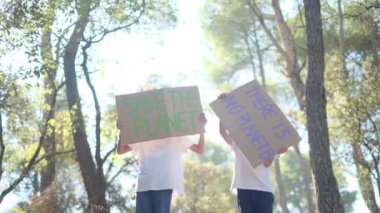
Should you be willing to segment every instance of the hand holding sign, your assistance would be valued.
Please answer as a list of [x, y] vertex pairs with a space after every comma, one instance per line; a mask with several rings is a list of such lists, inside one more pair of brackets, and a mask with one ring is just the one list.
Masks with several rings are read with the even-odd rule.
[[122, 121], [119, 119], [117, 119], [117, 121], [116, 126], [119, 130], [124, 129], [124, 125]]
[[204, 112], [201, 112], [199, 115], [198, 120], [199, 122], [202, 126], [204, 128], [207, 122], [207, 119]]
[[202, 112], [202, 108], [197, 86], [191, 86], [185, 87], [169, 88], [153, 90], [138, 93], [116, 96], [116, 104], [119, 120], [125, 124], [121, 130], [121, 135], [122, 141], [128, 144], [145, 141], [170, 137], [196, 134], [204, 132], [204, 127], [201, 122], [197, 122], [197, 115]]
[[271, 159], [279, 152], [286, 151], [282, 147], [288, 147], [294, 145], [300, 141], [300, 137], [285, 116], [257, 81], [252, 81], [238, 88], [227, 95], [226, 93], [219, 95], [218, 99], [210, 104], [213, 109], [227, 130], [230, 136], [246, 157], [253, 167], [255, 167], [263, 162]]
[[288, 147], [282, 147], [278, 150], [278, 154], [282, 154], [286, 152], [288, 149]]

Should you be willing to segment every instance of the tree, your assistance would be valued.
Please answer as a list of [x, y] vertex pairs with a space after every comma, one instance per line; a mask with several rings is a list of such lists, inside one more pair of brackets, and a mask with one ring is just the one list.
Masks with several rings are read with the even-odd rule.
[[326, 114], [326, 99], [324, 85], [324, 57], [322, 25], [320, 10], [320, 4], [318, 0], [304, 0], [307, 41], [308, 63], [308, 74], [306, 88], [306, 99], [307, 123], [310, 151], [310, 160], [316, 183], [318, 212], [344, 212], [343, 206], [335, 177], [333, 173], [329, 144], [328, 129]]
[[[108, 12], [117, 12], [109, 15], [116, 15], [116, 20], [119, 20], [124, 24], [117, 27], [109, 29], [105, 29], [101, 26], [94, 25], [90, 25], [91, 12], [99, 6], [96, 2], [90, 2], [82, 1], [75, 5], [78, 16], [67, 44], [64, 51], [63, 67], [65, 75], [66, 85], [66, 90], [69, 110], [71, 114], [71, 120], [73, 129], [73, 137], [77, 156], [89, 201], [89, 208], [93, 205], [97, 208], [109, 210], [105, 198], [105, 193], [107, 185], [104, 177], [103, 168], [104, 160], [101, 156], [99, 135], [96, 142], [95, 157], [96, 166], [93, 160], [91, 151], [88, 142], [80, 99], [77, 80], [76, 61], [79, 47], [82, 40], [87, 41], [84, 50], [86, 50], [86, 46], [101, 40], [108, 34], [119, 30], [127, 28], [136, 23], [144, 12], [147, 6], [145, 1], [133, 3], [137, 4], [130, 8], [129, 6], [122, 3], [117, 5], [122, 8], [132, 9], [130, 15], [111, 5]], [[86, 39], [85, 32], [88, 25], [95, 34]], [[92, 88], [96, 108], [98, 108], [95, 90]], [[101, 117], [97, 117], [97, 123], [98, 125]], [[86, 59], [86, 53], [82, 56]], [[97, 130], [100, 128], [97, 124]], [[86, 61], [82, 64], [86, 65]], [[97, 112], [96, 116], [100, 116]], [[87, 66], [84, 66], [85, 71]]]
[[49, 129], [46, 137], [42, 145], [45, 153], [48, 157], [46, 158], [47, 163], [46, 167], [43, 167], [41, 173], [41, 187], [40, 191], [47, 194], [47, 196], [51, 198], [47, 200], [51, 203], [44, 202], [46, 203], [44, 205], [49, 207], [50, 211], [57, 211], [58, 208], [57, 187], [55, 179], [56, 173], [56, 162], [55, 153], [56, 155], [55, 127], [54, 123], [55, 119], [55, 107], [52, 102], [54, 99], [52, 91], [56, 90], [58, 86], [56, 82], [57, 70], [58, 70], [59, 50], [55, 51], [57, 52], [54, 59], [54, 55], [52, 43], [52, 27], [55, 18], [56, 6], [52, 0], [47, 1], [47, 8], [44, 12], [45, 25], [42, 28], [41, 44], [40, 53], [43, 64], [44, 82], [44, 93], [45, 91], [44, 103], [46, 108], [43, 113], [43, 119], [47, 119], [49, 110], [51, 110], [51, 119], [49, 122]]
[[[67, 95], [67, 102], [72, 120], [72, 132], [79, 165], [82, 172], [83, 180], [88, 197], [88, 209], [104, 211], [109, 209], [106, 199], [106, 189], [112, 195], [116, 195], [114, 186], [109, 181], [113, 181], [119, 173], [110, 172], [115, 164], [106, 162], [112, 154], [115, 147], [107, 146], [107, 150], [101, 148], [100, 105], [97, 99], [94, 85], [92, 85], [88, 65], [88, 57], [87, 51], [92, 45], [101, 41], [109, 34], [121, 30], [129, 29], [137, 23], [147, 25], [154, 23], [155, 26], [175, 23], [175, 11], [170, 3], [158, 1], [130, 1], [129, 3], [117, 1], [29, 1], [17, 0], [0, 4], [6, 12], [1, 14], [1, 27], [2, 33], [13, 47], [21, 47], [26, 49], [33, 68], [25, 72], [25, 77], [46, 76], [46, 104], [50, 101], [52, 88], [57, 88], [54, 81], [58, 71], [64, 71]], [[77, 60], [80, 56], [79, 49], [82, 49], [83, 69], [86, 73], [87, 82], [93, 93], [96, 112], [96, 129], [95, 133], [96, 143], [94, 154], [94, 160], [85, 128], [86, 124], [81, 106], [77, 78], [82, 75], [78, 72]], [[34, 160], [39, 156], [42, 144], [48, 154], [43, 157], [49, 157], [48, 166], [50, 172], [43, 173], [52, 175], [50, 177], [43, 175], [43, 186], [48, 185], [54, 177], [54, 146], [48, 146], [53, 144], [42, 138], [36, 153], [33, 157], [34, 161], [41, 162], [41, 159]], [[53, 112], [45, 118], [50, 129], [42, 132], [54, 132]], [[21, 35], [20, 39], [10, 36], [13, 29]], [[13, 190], [22, 179], [18, 179], [17, 184], [6, 190], [6, 194]], [[54, 110], [54, 105], [47, 106], [50, 111]], [[63, 64], [59, 64], [60, 57], [63, 57]], [[102, 170], [104, 166], [109, 166], [106, 171]], [[123, 166], [120, 171], [125, 171], [125, 167]], [[21, 42], [27, 38], [29, 42]], [[60, 14], [58, 19], [54, 14]], [[53, 139], [53, 133], [48, 136]], [[22, 173], [24, 178], [26, 173]], [[31, 169], [32, 165], [27, 167]]]
[[[24, 179], [32, 170], [34, 166], [47, 156], [40, 157], [39, 155], [41, 151], [43, 142], [47, 134], [49, 122], [52, 117], [52, 110], [49, 110], [46, 117], [42, 122], [41, 132], [37, 140], [36, 140], [32, 130], [33, 127], [30, 127], [32, 134], [24, 133], [24, 137], [28, 135], [29, 137], [26, 142], [26, 145], [29, 145], [32, 150], [30, 155], [22, 155], [23, 160], [17, 160], [20, 165], [23, 165], [18, 174], [17, 173], [18, 177], [10, 180], [6, 187], [1, 191], [0, 198], [0, 203], [3, 201], [4, 197], [14, 190]], [[25, 105], [29, 104], [25, 97], [21, 94], [17, 92], [21, 87], [13, 82], [7, 84], [7, 75], [2, 75], [1, 77], [4, 82], [1, 86], [3, 87], [2, 95], [4, 99], [2, 103], [4, 107], [1, 109], [6, 111], [8, 115], [7, 118], [13, 122], [18, 119], [22, 119], [26, 116], [30, 116], [30, 123], [25, 124], [32, 126], [33, 122], [31, 109], [25, 108]], [[1, 170], [0, 174], [2, 175], [4, 171], [2, 166], [4, 166], [3, 161], [5, 158], [5, 154], [6, 147], [4, 141], [4, 135], [2, 124], [0, 121], [1, 143], [1, 158], [0, 163]], [[55, 104], [57, 92], [59, 88], [52, 91], [52, 104], [54, 107]], [[12, 91], [6, 91], [11, 88], [11, 89], [16, 88], [16, 90]], [[3, 180], [3, 176], [0, 176], [0, 180]]]
[[[376, 94], [379, 89], [378, 84], [378, 45], [379, 39], [378, 32], [378, 27], [374, 19], [376, 12], [375, 10], [368, 10], [361, 5], [347, 3], [345, 4], [338, 2], [338, 8], [336, 12], [333, 8], [330, 10], [339, 15], [339, 21], [331, 20], [326, 24], [330, 32], [329, 37], [336, 41], [338, 39], [340, 43], [331, 42], [330, 49], [327, 53], [329, 56], [327, 62], [327, 88], [331, 95], [329, 97], [329, 113], [333, 122], [329, 129], [336, 147], [349, 147], [340, 152], [339, 157], [344, 157], [348, 166], [354, 164], [356, 169], [356, 176], [358, 180], [361, 193], [369, 209], [373, 212], [379, 211], [378, 205], [376, 204], [375, 191], [374, 187], [379, 174], [376, 170], [379, 160], [379, 144], [376, 139], [378, 122], [377, 116], [379, 107], [379, 101], [371, 94]], [[339, 32], [333, 28], [339, 23]], [[339, 52], [335, 50], [339, 48]]]

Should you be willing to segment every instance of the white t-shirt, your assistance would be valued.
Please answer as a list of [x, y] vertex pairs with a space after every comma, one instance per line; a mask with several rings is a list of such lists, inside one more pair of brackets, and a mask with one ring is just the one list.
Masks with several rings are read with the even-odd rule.
[[189, 137], [174, 137], [172, 138], [168, 138], [133, 144], [130, 145], [134, 151], [138, 154], [140, 171], [139, 172], [137, 188], [137, 192], [141, 192], [151, 190], [156, 190], [173, 189], [173, 195], [180, 195], [184, 194], [182, 154], [194, 143]]
[[249, 189], [269, 192], [273, 193], [273, 189], [270, 180], [270, 167], [266, 167], [262, 164], [253, 169], [249, 162], [236, 144], [232, 141], [231, 146], [235, 154], [235, 164], [234, 173], [231, 186], [231, 191], [233, 194], [237, 194], [237, 188], [242, 189]]

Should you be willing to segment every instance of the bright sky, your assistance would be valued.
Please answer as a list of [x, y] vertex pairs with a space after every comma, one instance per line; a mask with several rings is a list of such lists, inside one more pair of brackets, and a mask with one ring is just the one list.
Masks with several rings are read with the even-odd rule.
[[[203, 69], [202, 60], [202, 55], [205, 51], [202, 42], [202, 33], [199, 22], [198, 9], [203, 1], [183, 1], [179, 1], [180, 12], [179, 23], [175, 29], [166, 31], [152, 35], [137, 33], [128, 34], [124, 33], [118, 33], [108, 39], [108, 42], [102, 44], [96, 52], [103, 61], [98, 63], [101, 65], [98, 72], [94, 76], [94, 85], [96, 86], [101, 103], [107, 103], [114, 104], [114, 100], [113, 95], [117, 95], [138, 92], [140, 87], [146, 84], [147, 79], [150, 74], [155, 73], [162, 75], [163, 81], [174, 86], [198, 86], [200, 93], [202, 104], [206, 111], [210, 110], [208, 104], [213, 101], [220, 92], [215, 87], [207, 78], [207, 71]], [[218, 123], [217, 118], [210, 114], [206, 130], [211, 137], [221, 139], [215, 128]], [[182, 77], [180, 82], [178, 82], [178, 77], [185, 74], [185, 78]], [[88, 88], [84, 87], [84, 91], [89, 92]]]

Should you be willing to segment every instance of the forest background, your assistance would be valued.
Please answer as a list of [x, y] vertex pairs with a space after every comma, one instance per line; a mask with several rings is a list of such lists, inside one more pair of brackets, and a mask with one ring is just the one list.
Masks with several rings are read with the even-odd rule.
[[[7, 0], [0, 3], [0, 211], [7, 212], [76, 212], [91, 211], [132, 212], [134, 208], [134, 193], [138, 166], [134, 153], [120, 156], [114, 152], [119, 133], [116, 128], [115, 95], [142, 91], [156, 88], [195, 85], [199, 87], [202, 103], [209, 121], [206, 127], [206, 150], [202, 157], [187, 153], [185, 160], [185, 178], [186, 196], [174, 199], [172, 212], [236, 212], [236, 199], [229, 191], [234, 159], [218, 134], [218, 119], [208, 105], [219, 93], [231, 90], [253, 79], [259, 80], [297, 129], [302, 138], [301, 142], [275, 161], [272, 170], [272, 180], [275, 190], [275, 212], [342, 212], [379, 212], [380, 195], [380, 88], [379, 79], [380, 5], [378, 1], [322, 1], [320, 9], [316, 4], [320, 1], [259, 1], [241, 0], [183, 1], [55, 0]], [[314, 82], [321, 82], [316, 88], [324, 87], [321, 96], [315, 95], [313, 87]], [[311, 30], [318, 29], [318, 19], [323, 31], [323, 37]], [[312, 112], [320, 112], [318, 119], [314, 123]], [[311, 46], [323, 38], [319, 46]], [[314, 58], [323, 60], [316, 63]]]

